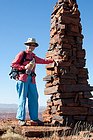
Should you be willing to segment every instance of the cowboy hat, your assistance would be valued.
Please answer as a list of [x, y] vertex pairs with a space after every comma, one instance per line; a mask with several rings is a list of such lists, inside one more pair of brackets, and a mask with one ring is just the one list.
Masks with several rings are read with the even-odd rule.
[[39, 43], [37, 43], [35, 38], [28, 38], [26, 42], [23, 43], [26, 45], [31, 44], [35, 44], [37, 48], [38, 44]]

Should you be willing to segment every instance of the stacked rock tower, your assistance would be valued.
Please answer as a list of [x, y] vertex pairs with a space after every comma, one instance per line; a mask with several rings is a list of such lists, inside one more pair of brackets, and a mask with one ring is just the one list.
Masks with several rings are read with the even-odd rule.
[[53, 58], [55, 62], [51, 64], [47, 64], [46, 67], [46, 71], [47, 75], [44, 79], [46, 82], [44, 93], [46, 95], [51, 95], [49, 100], [47, 102], [47, 107], [45, 111], [43, 113], [43, 121], [49, 123], [55, 124], [56, 123], [65, 124], [66, 122], [69, 123], [80, 121], [87, 121], [92, 122], [93, 120], [93, 103], [92, 96], [91, 91], [93, 91], [93, 87], [88, 84], [88, 69], [84, 66], [86, 65], [86, 61], [85, 57], [86, 53], [85, 49], [82, 48], [83, 41], [82, 28], [80, 21], [81, 21], [77, 3], [75, 0], [58, 0], [51, 15], [51, 19], [50, 40], [50, 45], [48, 50], [46, 54], [46, 58]]

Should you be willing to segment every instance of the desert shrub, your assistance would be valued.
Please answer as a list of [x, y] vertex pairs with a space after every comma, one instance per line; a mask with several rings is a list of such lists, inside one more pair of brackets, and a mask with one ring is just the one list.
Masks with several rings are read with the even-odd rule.
[[27, 140], [24, 138], [20, 135], [15, 133], [10, 130], [7, 130], [7, 132], [1, 136], [0, 140]]

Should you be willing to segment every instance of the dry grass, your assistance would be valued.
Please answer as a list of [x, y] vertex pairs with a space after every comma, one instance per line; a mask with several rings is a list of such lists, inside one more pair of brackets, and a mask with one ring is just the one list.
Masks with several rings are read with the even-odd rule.
[[58, 134], [60, 133], [56, 130], [57, 131], [54, 131], [53, 135], [50, 135], [52, 136], [47, 139], [48, 140], [93, 140], [93, 125], [83, 122], [85, 123], [83, 123], [79, 121], [80, 122], [77, 122], [75, 126], [72, 130], [67, 133], [64, 129], [64, 131], [61, 132], [63, 133]]
[[56, 130], [49, 136], [49, 134], [46, 135], [48, 136], [44, 135], [43, 134], [43, 138], [29, 138], [25, 137], [25, 138], [22, 136], [14, 132], [12, 128], [11, 127], [7, 127], [7, 131], [5, 131], [5, 132], [0, 138], [0, 140], [93, 140], [93, 126], [90, 124], [78, 122], [79, 123], [76, 123], [75, 127], [70, 131], [68, 133], [64, 130], [61, 130], [63, 131], [59, 133], [58, 128], [61, 126], [58, 126]]
[[3, 134], [0, 138], [0, 140], [27, 140], [23, 138], [24, 137], [20, 135], [15, 133], [10, 129], [8, 129], [5, 134]]

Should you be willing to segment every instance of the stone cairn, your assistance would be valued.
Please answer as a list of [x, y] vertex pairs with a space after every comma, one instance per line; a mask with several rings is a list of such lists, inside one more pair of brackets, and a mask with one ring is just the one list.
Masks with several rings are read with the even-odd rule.
[[47, 75], [44, 79], [46, 82], [44, 93], [46, 95], [51, 95], [48, 101], [47, 102], [47, 106], [46, 110], [42, 114], [44, 122], [52, 124], [56, 124], [58, 123], [63, 125], [67, 123], [71, 123], [79, 121], [83, 121], [92, 122], [93, 120], [93, 103], [92, 96], [91, 91], [93, 91], [93, 87], [88, 84], [88, 69], [85, 67], [86, 63], [85, 55], [86, 55], [85, 49], [82, 48], [83, 41], [82, 28], [80, 21], [81, 21], [77, 3], [75, 0], [58, 0], [51, 15], [51, 19], [50, 40], [50, 45], [48, 50], [46, 54], [46, 58], [53, 58], [55, 62], [50, 64], [46, 64], [46, 71]]

